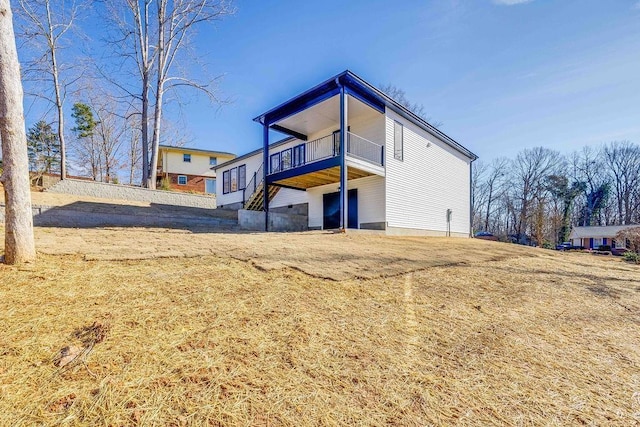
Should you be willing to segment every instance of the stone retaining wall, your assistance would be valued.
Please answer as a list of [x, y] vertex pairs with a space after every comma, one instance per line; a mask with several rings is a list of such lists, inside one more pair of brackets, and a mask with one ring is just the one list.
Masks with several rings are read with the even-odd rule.
[[160, 204], [192, 207], [212, 209], [216, 209], [216, 199], [214, 195], [207, 196], [159, 190], [154, 190], [117, 184], [113, 184], [91, 181], [71, 179], [65, 179], [55, 184], [46, 190], [50, 192], [109, 199], [130, 200]]

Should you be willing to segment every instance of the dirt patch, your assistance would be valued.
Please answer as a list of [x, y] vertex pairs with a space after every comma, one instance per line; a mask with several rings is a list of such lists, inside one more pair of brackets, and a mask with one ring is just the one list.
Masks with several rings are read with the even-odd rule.
[[38, 252], [52, 255], [81, 254], [88, 260], [120, 260], [191, 257], [211, 255], [248, 262], [257, 268], [267, 271], [284, 268], [292, 268], [314, 277], [335, 280], [362, 278], [390, 277], [436, 266], [459, 265], [516, 257], [549, 257], [548, 251], [472, 239], [440, 238], [392, 237], [367, 234], [338, 234], [326, 232], [288, 233], [212, 233], [162, 229], [125, 228], [77, 229], [37, 228], [36, 233]]

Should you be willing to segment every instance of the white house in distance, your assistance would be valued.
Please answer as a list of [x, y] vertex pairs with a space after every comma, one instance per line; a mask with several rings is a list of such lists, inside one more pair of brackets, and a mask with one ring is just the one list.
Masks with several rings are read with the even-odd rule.
[[162, 179], [168, 179], [170, 190], [211, 194], [216, 193], [216, 172], [214, 168], [217, 164], [226, 162], [236, 157], [234, 154], [225, 152], [204, 150], [193, 148], [159, 145], [157, 186], [160, 187]]
[[[273, 212], [308, 213], [308, 229], [342, 229], [349, 228], [385, 230], [386, 234], [471, 236], [471, 165], [477, 156], [350, 71], [345, 71], [255, 118], [263, 127], [263, 147], [217, 166], [217, 202], [219, 207], [266, 211], [268, 215]], [[291, 135], [286, 139], [270, 144], [269, 129]]]
[[637, 223], [636, 225], [593, 226], [577, 226], [572, 229], [569, 238], [574, 246], [581, 246], [587, 249], [597, 249], [602, 245], [610, 246], [613, 249], [625, 249], [626, 245], [625, 241], [616, 240], [616, 235], [621, 231], [632, 228], [640, 227]]

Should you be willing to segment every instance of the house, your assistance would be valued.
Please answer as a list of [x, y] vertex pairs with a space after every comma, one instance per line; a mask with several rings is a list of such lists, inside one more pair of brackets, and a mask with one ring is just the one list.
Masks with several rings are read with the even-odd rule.
[[225, 152], [204, 150], [192, 148], [159, 145], [157, 184], [159, 189], [163, 179], [168, 180], [170, 190], [215, 194], [216, 190], [216, 172], [214, 168], [217, 164], [225, 162], [235, 158], [234, 154]]
[[610, 246], [613, 249], [624, 249], [626, 246], [626, 242], [622, 241], [616, 241], [615, 235], [619, 232], [626, 229], [640, 227], [640, 225], [617, 225], [613, 226], [577, 226], [572, 229], [569, 238], [574, 246], [581, 246], [587, 249], [598, 249], [599, 246], [604, 245]]
[[[386, 234], [471, 236], [471, 165], [477, 156], [352, 72], [345, 71], [253, 119], [263, 127], [263, 143], [261, 148], [217, 166], [217, 199], [218, 207], [264, 211], [265, 228], [269, 223], [269, 214], [288, 212], [308, 215], [308, 229], [361, 229], [384, 230]], [[288, 138], [271, 143], [271, 130], [286, 134]]]

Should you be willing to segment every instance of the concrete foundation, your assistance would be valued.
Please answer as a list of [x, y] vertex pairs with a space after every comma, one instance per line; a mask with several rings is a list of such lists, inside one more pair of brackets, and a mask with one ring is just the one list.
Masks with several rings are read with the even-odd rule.
[[[447, 237], [447, 233], [445, 231], [416, 229], [411, 228], [393, 227], [386, 226], [386, 235], [399, 236], [422, 236], [443, 237]], [[469, 238], [471, 234], [467, 233], [451, 232], [449, 237], [456, 237]]]
[[[308, 230], [308, 216], [304, 215], [297, 215], [274, 212], [269, 212], [269, 231], [289, 232], [302, 231]], [[240, 229], [256, 231], [265, 231], [265, 213], [261, 211], [252, 211], [242, 209], [238, 211], [238, 225]]]

